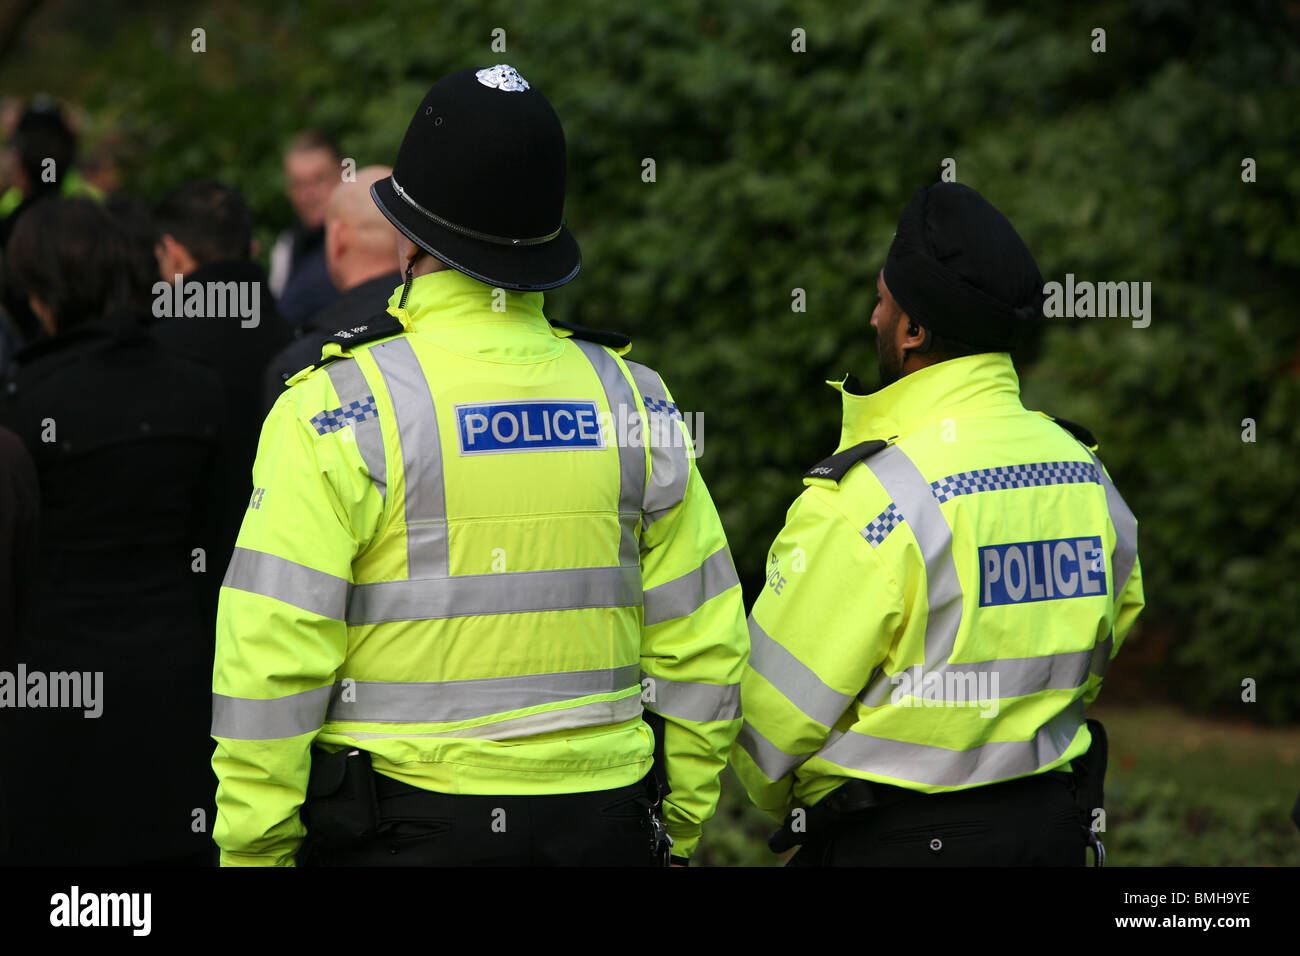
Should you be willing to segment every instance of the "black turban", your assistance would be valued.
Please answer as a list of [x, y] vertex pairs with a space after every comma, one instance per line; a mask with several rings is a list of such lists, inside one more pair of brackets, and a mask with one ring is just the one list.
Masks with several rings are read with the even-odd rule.
[[884, 267], [884, 280], [891, 294], [911, 319], [940, 336], [966, 346], [993, 351], [1008, 351], [1042, 315], [1043, 281], [1032, 255], [1008, 220], [975, 190], [957, 183], [943, 182], [917, 189], [902, 215]]

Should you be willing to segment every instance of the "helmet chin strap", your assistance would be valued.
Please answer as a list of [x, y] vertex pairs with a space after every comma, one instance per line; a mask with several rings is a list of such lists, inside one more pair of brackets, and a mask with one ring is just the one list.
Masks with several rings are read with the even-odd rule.
[[417, 247], [416, 252], [409, 257], [405, 273], [405, 279], [401, 298], [399, 302], [399, 309], [405, 308], [410, 289], [413, 282], [413, 269], [414, 263], [424, 255], [424, 251]]

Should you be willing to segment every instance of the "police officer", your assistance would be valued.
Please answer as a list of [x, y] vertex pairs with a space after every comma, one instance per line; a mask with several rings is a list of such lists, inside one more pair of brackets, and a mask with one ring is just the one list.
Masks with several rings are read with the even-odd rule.
[[222, 591], [214, 679], [214, 766], [220, 779], [215, 837], [227, 865], [293, 865], [300, 856], [324, 865], [553, 864], [643, 865], [690, 858], [719, 797], [719, 775], [739, 727], [739, 683], [748, 643], [740, 590], [718, 516], [696, 467], [683, 419], [657, 373], [623, 357], [630, 345], [620, 336], [547, 323], [542, 292], [573, 280], [581, 265], [577, 242], [562, 221], [566, 148], [560, 122], [546, 99], [511, 66], [455, 72], [433, 86], [414, 114], [390, 177], [372, 186], [371, 197], [405, 238], [405, 279], [383, 314], [330, 337], [319, 365], [295, 375], [265, 422], [254, 471], [254, 490]]
[[851, 377], [835, 384], [844, 404], [838, 452], [811, 468], [768, 557], [768, 579], [749, 620], [752, 649], [741, 687], [745, 720], [733, 761], [754, 803], [786, 824], [769, 843], [776, 850], [801, 845], [792, 865], [1084, 864], [1098, 797], [1100, 726], [1082, 716], [1144, 603], [1136, 545], [1136, 522], [1095, 453], [1098, 444], [1085, 428], [1024, 409], [1009, 350], [1041, 315], [1042, 279], [1029, 252], [1009, 222], [977, 192], [960, 184], [942, 183], [917, 190], [903, 213], [881, 274], [874, 316], [883, 387], [867, 395]]

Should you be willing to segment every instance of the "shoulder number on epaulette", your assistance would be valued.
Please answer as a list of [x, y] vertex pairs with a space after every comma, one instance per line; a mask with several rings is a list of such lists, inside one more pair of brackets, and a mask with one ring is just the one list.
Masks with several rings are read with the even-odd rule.
[[347, 348], [396, 334], [405, 330], [401, 322], [386, 312], [376, 315], [363, 324], [353, 327], [334, 331], [324, 339], [324, 342], [334, 342]]
[[838, 483], [853, 465], [868, 458], [887, 447], [888, 443], [883, 440], [871, 440], [859, 444], [837, 453], [823, 460], [805, 472], [804, 477], [830, 480]]

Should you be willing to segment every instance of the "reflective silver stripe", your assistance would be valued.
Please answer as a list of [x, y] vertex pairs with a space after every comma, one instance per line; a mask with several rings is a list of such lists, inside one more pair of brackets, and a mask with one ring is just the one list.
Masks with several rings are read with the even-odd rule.
[[211, 736], [231, 739], [260, 740], [287, 738], [318, 731], [322, 726], [333, 688], [326, 686], [274, 699], [252, 699], [213, 694]]
[[813, 670], [809, 668], [768, 635], [751, 615], [748, 621], [751, 644], [749, 666], [772, 685], [802, 712], [823, 725], [832, 726], [843, 714], [852, 700], [851, 695], [838, 692], [824, 683]]
[[1075, 689], [1086, 683], [1095, 652], [1091, 649], [1053, 655], [974, 662], [948, 662], [932, 668], [913, 667], [893, 675], [880, 675], [862, 696], [863, 706], [874, 707], [891, 700], [896, 690], [901, 697], [921, 698], [926, 696], [926, 681], [936, 690], [940, 699], [971, 702], [1022, 697], [1048, 690]]
[[331, 731], [354, 739], [468, 737], [501, 740], [552, 732], [579, 729], [583, 727], [620, 723], [641, 716], [642, 710], [639, 695], [634, 694], [614, 701], [596, 701], [572, 707], [513, 718], [455, 731], [428, 733], [394, 733]]
[[809, 755], [790, 755], [781, 750], [760, 734], [746, 721], [739, 732], [736, 742], [751, 758], [759, 769], [769, 780], [776, 781], [784, 777], [805, 760]]
[[1081, 727], [1085, 706], [1082, 700], [1077, 700], [1043, 726], [1028, 741], [990, 742], [965, 750], [956, 750], [871, 736], [849, 731], [835, 737], [817, 756], [839, 766], [864, 773], [932, 786], [955, 787], [988, 783], [1030, 774], [1057, 760], [1070, 746]]
[[[380, 494], [386, 498], [387, 478], [382, 429], [378, 416], [373, 416], [352, 425], [352, 432], [368, 473]], [[326, 369], [342, 406], [347, 407], [350, 402], [362, 402], [372, 394], [372, 390], [355, 360], [338, 360], [329, 364]]]
[[644, 596], [644, 624], [648, 626], [692, 614], [708, 601], [739, 584], [728, 549], [724, 546], [703, 561], [700, 567], [666, 583], [646, 590]]
[[928, 611], [925, 641], [925, 660], [929, 666], [936, 666], [948, 660], [952, 653], [962, 618], [963, 596], [952, 553], [952, 532], [929, 483], [906, 454], [895, 444], [866, 459], [866, 464], [889, 494], [902, 520], [906, 521], [916, 538], [925, 561]]
[[622, 436], [620, 425], [623, 416], [636, 407], [634, 391], [615, 358], [601, 345], [588, 341], [571, 339], [593, 366], [604, 390], [613, 424], [613, 438], [618, 447], [620, 470], [620, 489], [618, 507], [620, 518], [620, 540], [619, 561], [622, 566], [639, 566], [639, 544], [636, 534], [636, 523], [640, 516], [645, 484], [646, 455], [640, 448], [620, 440]]
[[647, 527], [684, 499], [689, 479], [689, 454], [678, 421], [661, 411], [649, 409], [652, 403], [658, 406], [667, 404], [667, 391], [657, 373], [642, 364], [624, 360], [647, 407], [647, 422], [651, 428], [645, 439], [650, 448], [651, 466], [650, 478], [645, 490], [643, 509]]
[[640, 665], [627, 665], [619, 668], [532, 675], [431, 682], [338, 681], [329, 704], [328, 720], [380, 723], [437, 723], [474, 719], [514, 710], [578, 699], [595, 694], [611, 693], [636, 688]]
[[640, 567], [599, 567], [595, 568], [510, 572], [355, 584], [346, 617], [350, 625], [373, 624], [396, 621], [430, 620], [504, 613], [640, 606], [642, 602]]
[[222, 586], [266, 596], [320, 616], [339, 621], [345, 620], [351, 584], [347, 580], [265, 552], [236, 547]]
[[[1099, 479], [1105, 490], [1110, 518], [1116, 532], [1116, 541], [1112, 556], [1113, 600], [1113, 613], [1117, 615], [1120, 607], [1120, 597], [1136, 564], [1137, 521], [1135, 517], [1107, 474], [1098, 457], [1090, 452], [1095, 462]], [[1114, 644], [1113, 628], [1106, 638], [1095, 647], [1090, 673], [1104, 679], [1108, 669]]]
[[1135, 517], [1104, 470], [1099, 459], [1094, 453], [1098, 476], [1105, 490], [1110, 517], [1116, 533], [1116, 541], [1112, 559], [1112, 571], [1114, 579], [1113, 591], [1114, 603], [1118, 611], [1119, 597], [1136, 563], [1137, 524]]
[[413, 578], [446, 578], [449, 572], [442, 451], [435, 407], [428, 382], [410, 343], [405, 337], [378, 344], [369, 351], [382, 374], [394, 412], [402, 456], [405, 488], [404, 515], [407, 535], [408, 575]]
[[733, 720], [740, 716], [740, 685], [719, 685], [677, 681], [642, 673], [642, 699], [646, 709], [663, 716], [701, 722]]

